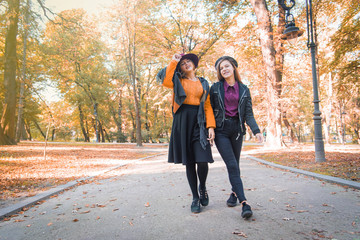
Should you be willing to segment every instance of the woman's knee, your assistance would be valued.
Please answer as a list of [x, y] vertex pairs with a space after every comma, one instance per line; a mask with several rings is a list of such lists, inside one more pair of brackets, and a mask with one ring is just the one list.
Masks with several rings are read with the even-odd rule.
[[235, 161], [227, 162], [226, 165], [227, 168], [229, 173], [232, 172], [230, 173], [235, 173], [239, 172], [239, 170], [237, 162], [234, 160]]
[[201, 162], [197, 163], [198, 167], [201, 168], [207, 168], [208, 167], [208, 163], [206, 162]]

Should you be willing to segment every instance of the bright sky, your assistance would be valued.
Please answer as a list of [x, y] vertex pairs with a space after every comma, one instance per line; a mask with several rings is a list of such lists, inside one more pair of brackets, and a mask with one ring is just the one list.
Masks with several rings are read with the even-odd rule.
[[108, 6], [115, 2], [114, 0], [46, 0], [45, 3], [46, 6], [55, 12], [59, 12], [65, 10], [76, 8], [82, 8], [90, 14], [96, 14], [96, 15], [101, 11], [102, 11], [105, 6]]

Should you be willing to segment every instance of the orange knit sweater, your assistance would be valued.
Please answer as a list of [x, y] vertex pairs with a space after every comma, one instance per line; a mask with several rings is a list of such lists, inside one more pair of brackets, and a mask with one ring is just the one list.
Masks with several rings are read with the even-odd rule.
[[[200, 105], [200, 100], [204, 90], [200, 81], [195, 82], [191, 80], [187, 79], [179, 79], [183, 87], [187, 97], [183, 103], [184, 104], [192, 105], [196, 105], [196, 106]], [[206, 128], [215, 128], [216, 125], [213, 110], [210, 103], [210, 97], [209, 94], [205, 101], [204, 106], [206, 122]], [[166, 74], [165, 78], [162, 85], [169, 88], [173, 88], [173, 84], [172, 80], [176, 67], [178, 63], [176, 60], [172, 60], [169, 64], [166, 70]], [[180, 106], [174, 101], [174, 95], [173, 98], [173, 111], [175, 114]]]

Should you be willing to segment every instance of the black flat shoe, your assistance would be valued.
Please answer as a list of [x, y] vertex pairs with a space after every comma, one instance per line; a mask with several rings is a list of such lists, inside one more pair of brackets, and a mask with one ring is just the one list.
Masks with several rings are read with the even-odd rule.
[[250, 205], [246, 204], [247, 203], [243, 203], [242, 211], [241, 215], [244, 219], [248, 219], [249, 218], [253, 215]]
[[237, 204], [237, 200], [238, 200], [234, 193], [235, 192], [232, 192], [228, 200], [227, 201], [227, 206], [230, 207], [235, 207]]
[[203, 189], [200, 188], [200, 187], [199, 185], [200, 200], [201, 205], [203, 206], [207, 206], [209, 203], [209, 198], [207, 192], [206, 187]]
[[194, 213], [199, 213], [201, 212], [200, 205], [200, 200], [198, 199], [193, 199], [191, 206], [191, 212]]

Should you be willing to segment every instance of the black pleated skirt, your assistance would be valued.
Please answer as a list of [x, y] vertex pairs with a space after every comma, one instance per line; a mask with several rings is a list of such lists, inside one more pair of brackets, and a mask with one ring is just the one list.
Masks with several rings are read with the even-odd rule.
[[183, 163], [181, 164], [185, 165], [189, 163], [203, 162], [207, 162], [211, 163], [214, 162], [211, 151], [210, 143], [206, 145], [206, 149], [203, 149], [199, 141], [200, 137], [200, 130], [197, 119], [197, 115], [199, 106], [197, 106], [182, 104], [173, 117], [172, 129], [170, 138], [169, 149], [168, 162], [178, 164]]

